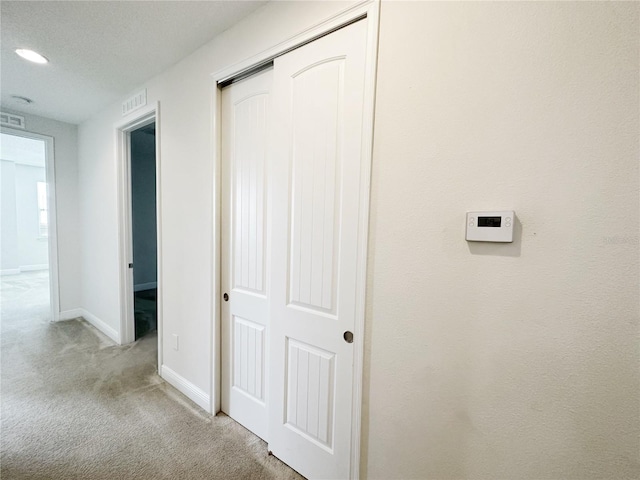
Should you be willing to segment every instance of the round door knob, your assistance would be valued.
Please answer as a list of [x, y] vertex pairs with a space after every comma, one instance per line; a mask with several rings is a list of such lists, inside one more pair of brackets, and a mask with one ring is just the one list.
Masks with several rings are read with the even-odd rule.
[[227, 293], [224, 293], [223, 298], [225, 302], [229, 300], [229, 297]]
[[353, 333], [349, 331], [345, 331], [343, 335], [344, 340], [348, 343], [353, 343]]

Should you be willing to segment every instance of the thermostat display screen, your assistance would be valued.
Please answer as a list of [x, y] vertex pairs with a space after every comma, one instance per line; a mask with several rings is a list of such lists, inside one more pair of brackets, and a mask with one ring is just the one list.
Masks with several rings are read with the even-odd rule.
[[479, 216], [478, 219], [478, 227], [501, 227], [501, 223], [502, 217], [499, 216], [495, 217], [487, 217]]
[[514, 210], [505, 211], [494, 210], [490, 211], [485, 211], [467, 212], [466, 217], [466, 230], [465, 237], [468, 242], [496, 242], [509, 243], [513, 242], [514, 227], [516, 219]]

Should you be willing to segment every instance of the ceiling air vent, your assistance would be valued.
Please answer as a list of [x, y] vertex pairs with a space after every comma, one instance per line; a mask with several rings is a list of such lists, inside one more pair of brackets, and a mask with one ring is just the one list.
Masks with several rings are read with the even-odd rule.
[[146, 105], [147, 103], [147, 95], [146, 88], [128, 99], [122, 104], [122, 115], [124, 116]]
[[0, 125], [15, 128], [25, 129], [25, 121], [24, 117], [16, 115], [3, 112], [0, 112]]

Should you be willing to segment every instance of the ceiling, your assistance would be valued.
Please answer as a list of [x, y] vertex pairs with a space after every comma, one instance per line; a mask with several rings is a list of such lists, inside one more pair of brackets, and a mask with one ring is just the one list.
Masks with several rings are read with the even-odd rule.
[[[177, 62], [267, 2], [265, 1], [189, 1], [185, 0], [163, 1], [19, 1], [1, 0], [0, 5], [0, 81], [1, 105], [3, 109], [34, 114], [71, 123], [80, 123], [112, 103], [123, 99], [145, 82]], [[13, 50], [20, 47], [35, 50], [50, 59], [47, 65], [34, 64], [18, 57]], [[11, 95], [23, 96], [33, 100], [31, 105], [18, 103]]]

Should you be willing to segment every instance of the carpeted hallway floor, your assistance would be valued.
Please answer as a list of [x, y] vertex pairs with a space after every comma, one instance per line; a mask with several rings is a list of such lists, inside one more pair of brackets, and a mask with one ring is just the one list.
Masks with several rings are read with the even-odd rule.
[[19, 479], [191, 479], [298, 479], [302, 477], [267, 453], [266, 444], [224, 415], [212, 417], [169, 386], [156, 374], [157, 336], [151, 334], [128, 346], [118, 346], [81, 319], [50, 324], [48, 320], [47, 276], [40, 271], [11, 277], [1, 277], [1, 434], [0, 476], [2, 480]]

